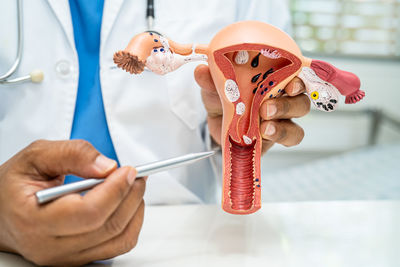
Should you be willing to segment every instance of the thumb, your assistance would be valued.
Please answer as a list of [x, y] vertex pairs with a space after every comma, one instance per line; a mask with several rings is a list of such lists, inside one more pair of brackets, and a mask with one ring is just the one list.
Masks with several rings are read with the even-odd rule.
[[28, 146], [22, 156], [25, 156], [28, 160], [28, 164], [36, 170], [39, 176], [46, 178], [53, 178], [62, 175], [71, 174], [83, 177], [103, 177], [107, 175], [117, 167], [116, 161], [108, 158], [99, 153], [89, 142], [83, 140], [51, 141], [39, 140]]
[[213, 80], [209, 70], [209, 67], [205, 65], [200, 65], [195, 68], [194, 75], [196, 81], [201, 88], [201, 94], [204, 105], [207, 111], [209, 116], [214, 117], [222, 115], [222, 104]]

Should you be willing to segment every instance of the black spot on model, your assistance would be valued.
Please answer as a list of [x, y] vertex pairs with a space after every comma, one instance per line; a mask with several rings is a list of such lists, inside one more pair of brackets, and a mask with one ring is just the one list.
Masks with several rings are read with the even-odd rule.
[[263, 80], [265, 80], [268, 76], [269, 74], [273, 73], [273, 68], [270, 68], [270, 69], [266, 71], [263, 75]]
[[259, 63], [259, 57], [261, 53], [259, 53], [252, 59], [251, 64], [251, 66], [254, 68], [258, 67]]
[[261, 73], [258, 73], [258, 74], [252, 77], [251, 81], [252, 83], [256, 83], [261, 75]]

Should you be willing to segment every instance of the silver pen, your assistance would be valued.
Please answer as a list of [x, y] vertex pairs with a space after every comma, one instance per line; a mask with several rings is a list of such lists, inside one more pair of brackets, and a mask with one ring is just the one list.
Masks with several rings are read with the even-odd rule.
[[[151, 174], [163, 171], [182, 166], [193, 163], [199, 160], [207, 158], [215, 154], [215, 151], [206, 151], [208, 152], [192, 153], [177, 157], [151, 163], [139, 166], [136, 167], [137, 173], [137, 177], [142, 177], [147, 176]], [[80, 192], [92, 188], [97, 185], [105, 181], [105, 179], [95, 179], [87, 179], [77, 182], [62, 185], [42, 190], [36, 192], [36, 196], [39, 204], [43, 204], [62, 196], [67, 195], [65, 194]]]

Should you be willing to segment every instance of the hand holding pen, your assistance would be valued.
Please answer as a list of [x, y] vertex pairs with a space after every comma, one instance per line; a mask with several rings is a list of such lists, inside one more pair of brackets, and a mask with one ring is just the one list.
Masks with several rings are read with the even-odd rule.
[[[25, 148], [0, 167], [0, 225], [0, 250], [17, 253], [39, 265], [78, 265], [95, 260], [110, 258], [128, 251], [133, 248], [136, 244], [143, 220], [144, 208], [143, 196], [145, 189], [145, 179], [136, 179], [136, 172], [134, 168], [128, 167], [117, 168], [116, 162], [103, 156], [87, 142], [78, 140], [70, 141], [38, 141]], [[84, 195], [76, 194], [69, 194], [44, 205], [39, 205], [35, 193], [43, 189], [61, 185], [65, 174], [74, 174], [82, 177], [105, 178], [104, 182], [96, 186]]]

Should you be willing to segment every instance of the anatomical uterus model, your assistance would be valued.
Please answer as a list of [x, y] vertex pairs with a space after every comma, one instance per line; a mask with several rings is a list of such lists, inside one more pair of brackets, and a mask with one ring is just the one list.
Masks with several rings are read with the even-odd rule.
[[329, 112], [335, 110], [338, 104], [340, 94], [346, 96], [345, 103], [356, 103], [366, 95], [360, 88], [360, 81], [356, 75], [336, 68], [329, 63], [304, 57], [293, 39], [281, 30], [271, 25], [255, 21], [245, 21], [230, 25], [218, 32], [208, 45], [180, 45], [153, 32], [146, 32], [136, 35], [124, 50], [115, 53], [114, 62], [123, 69], [131, 73], [138, 74], [146, 68], [158, 74], [163, 75], [176, 69], [188, 62], [202, 60], [207, 61], [214, 82], [223, 105], [223, 120], [221, 140], [223, 163], [223, 189], [222, 206], [225, 211], [235, 214], [250, 214], [261, 208], [261, 173], [260, 166], [262, 139], [259, 128], [260, 124], [259, 111], [260, 105], [267, 99], [278, 97], [285, 93], [283, 88], [296, 76], [300, 77], [306, 86], [306, 93], [317, 109]]

